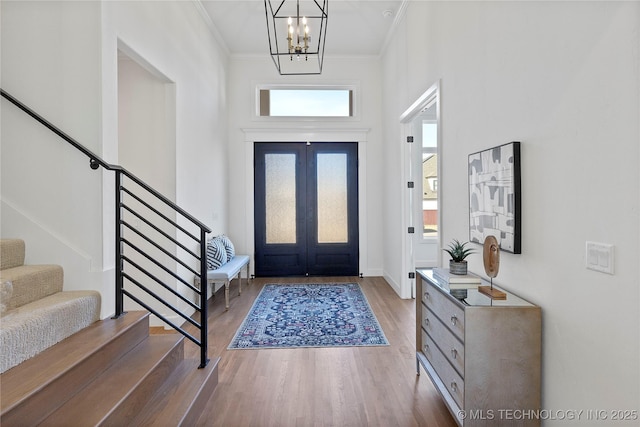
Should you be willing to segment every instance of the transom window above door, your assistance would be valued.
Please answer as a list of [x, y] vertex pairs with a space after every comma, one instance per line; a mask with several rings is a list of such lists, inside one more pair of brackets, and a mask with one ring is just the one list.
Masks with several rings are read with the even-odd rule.
[[354, 117], [354, 96], [355, 88], [328, 86], [313, 87], [306, 86], [302, 87], [272, 87], [259, 87], [257, 91], [257, 115], [261, 117], [308, 118], [345, 118]]

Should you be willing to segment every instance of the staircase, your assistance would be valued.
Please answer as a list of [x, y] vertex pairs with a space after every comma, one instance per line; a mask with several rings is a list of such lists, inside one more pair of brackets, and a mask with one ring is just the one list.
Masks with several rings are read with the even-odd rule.
[[[0, 241], [0, 306], [2, 314], [0, 321], [0, 423], [3, 427], [42, 425], [73, 427], [104, 425], [150, 425], [173, 426], [194, 424], [218, 382], [218, 359], [209, 361], [207, 354], [208, 344], [207, 287], [196, 288], [193, 284], [194, 276], [207, 283], [206, 235], [211, 229], [121, 166], [109, 164], [41, 116], [0, 88], [0, 95], [88, 158], [90, 168], [111, 171], [115, 178], [114, 200], [116, 225], [115, 236], [115, 305], [112, 309], [116, 318], [99, 321], [100, 294], [93, 291], [62, 291], [62, 268], [58, 266], [24, 266], [24, 242], [15, 239], [10, 242], [21, 255], [6, 255], [4, 241]], [[181, 333], [149, 335], [149, 312]], [[124, 312], [124, 297], [135, 302], [148, 312]], [[150, 262], [144, 265], [137, 262], [137, 255]], [[24, 269], [27, 276], [16, 276], [18, 269]], [[198, 353], [199, 359], [189, 358]]]
[[[86, 327], [0, 374], [0, 423], [3, 427], [40, 425], [47, 426], [79, 426], [193, 425], [218, 383], [218, 358], [199, 370], [200, 359], [185, 359], [185, 345], [194, 345], [178, 333], [149, 335], [149, 312], [129, 312], [118, 318], [92, 322]], [[76, 307], [63, 304], [62, 308], [46, 308], [42, 301], [67, 293], [58, 291], [62, 284], [50, 286], [45, 278], [30, 282], [36, 293], [49, 294], [33, 302], [16, 307], [12, 305], [26, 282], [3, 269], [2, 281], [11, 276], [14, 286], [12, 299], [1, 301], [7, 308], [1, 320], [2, 329], [22, 310], [32, 304], [40, 304], [34, 310], [58, 312], [48, 320], [39, 319], [35, 323], [44, 337], [56, 328], [56, 320], [74, 316]], [[42, 269], [61, 279], [62, 269], [58, 266], [34, 267], [28, 265], [31, 276], [40, 277]], [[32, 341], [32, 337], [23, 332], [14, 336], [18, 345]], [[2, 267], [13, 262], [5, 250], [2, 256]], [[13, 349], [3, 341], [3, 357]], [[189, 349], [188, 354], [198, 353], [195, 349]]]

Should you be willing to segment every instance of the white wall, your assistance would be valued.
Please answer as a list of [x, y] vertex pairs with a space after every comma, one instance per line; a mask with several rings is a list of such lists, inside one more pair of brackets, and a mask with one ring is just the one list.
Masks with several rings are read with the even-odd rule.
[[[640, 2], [410, 2], [405, 18], [383, 56], [385, 143], [399, 133], [396, 122], [400, 114], [435, 81], [441, 81], [442, 147], [441, 195], [443, 242], [468, 238], [467, 157], [470, 153], [515, 140], [522, 141], [522, 255], [503, 253], [497, 283], [543, 307], [543, 409], [555, 410], [640, 409], [640, 295], [639, 291], [640, 227], [639, 125], [640, 111]], [[395, 218], [400, 211], [396, 190], [401, 162], [394, 146], [385, 146], [385, 158], [391, 162], [386, 169], [385, 222], [385, 271], [394, 276], [401, 274], [398, 256], [402, 243]], [[584, 269], [586, 240], [615, 244], [615, 276]], [[470, 271], [484, 273], [480, 255], [470, 257]], [[546, 425], [565, 425], [562, 421], [547, 420]]]
[[[24, 238], [27, 246], [26, 263], [57, 263], [68, 266], [65, 270], [65, 289], [82, 289], [85, 283], [100, 283], [102, 268], [102, 245], [95, 232], [101, 225], [101, 195], [95, 190], [101, 187], [101, 173], [91, 170], [87, 158], [3, 99], [2, 103], [1, 168], [2, 236]], [[100, 6], [94, 2], [2, 2], [1, 7], [1, 87], [22, 101], [94, 152], [100, 152], [100, 81], [99, 30]]]
[[[227, 118], [226, 113], [227, 54], [222, 50], [193, 2], [176, 1], [148, 2], [18, 2], [2, 1], [0, 5], [2, 9], [2, 88], [20, 99], [111, 163], [118, 164], [118, 104], [117, 99], [118, 47], [126, 47], [127, 53], [145, 61], [175, 84], [176, 123], [175, 130], [175, 198], [178, 205], [212, 228], [221, 230], [226, 228], [226, 215], [216, 215], [213, 200], [227, 200], [227, 187], [211, 183], [225, 182]], [[41, 253], [52, 253], [62, 244], [79, 260], [75, 264], [90, 263], [93, 274], [89, 277], [81, 269], [65, 264], [65, 289], [87, 288], [101, 291], [103, 298], [103, 317], [113, 312], [114, 245], [113, 240], [113, 173], [89, 170], [88, 159], [49, 135], [2, 101], [2, 191], [3, 209], [10, 203], [12, 214], [2, 218], [2, 237], [19, 237], [33, 234], [31, 224], [38, 225], [39, 235], [28, 239], [27, 248], [52, 240], [62, 242]], [[57, 262], [53, 260], [30, 257], [29, 262]], [[56, 162], [52, 168], [44, 160]], [[44, 149], [42, 158], [36, 154]]]
[[[361, 245], [360, 250], [361, 272], [366, 275], [382, 275], [382, 237], [379, 232], [382, 227], [382, 214], [383, 199], [381, 189], [383, 160], [382, 155], [380, 65], [378, 58], [348, 58], [325, 57], [323, 74], [310, 76], [280, 76], [269, 56], [258, 57], [232, 57], [230, 69], [229, 101], [229, 162], [232, 166], [229, 171], [229, 227], [227, 231], [239, 251], [253, 255], [254, 251], [253, 228], [253, 144], [255, 135], [263, 136], [266, 141], [284, 137], [296, 141], [320, 138], [343, 138], [342, 141], [359, 141], [358, 137], [365, 136], [366, 142], [359, 144]], [[321, 122], [287, 120], [283, 118], [255, 117], [255, 87], [260, 84], [311, 85], [354, 85], [356, 89], [356, 118], [352, 120], [325, 120]]]

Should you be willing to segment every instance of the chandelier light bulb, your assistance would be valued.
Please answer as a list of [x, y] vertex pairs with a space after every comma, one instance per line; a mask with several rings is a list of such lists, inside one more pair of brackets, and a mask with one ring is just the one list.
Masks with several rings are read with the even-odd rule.
[[[290, 24], [288, 27], [288, 33], [287, 38], [288, 48], [289, 52], [291, 52], [293, 45], [292, 47], [293, 33], [293, 28]], [[289, 18], [289, 21], [291, 21], [291, 18]]]

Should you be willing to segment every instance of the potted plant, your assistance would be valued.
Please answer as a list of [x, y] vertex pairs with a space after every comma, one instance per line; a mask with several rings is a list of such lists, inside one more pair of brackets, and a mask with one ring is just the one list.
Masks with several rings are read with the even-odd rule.
[[459, 240], [455, 239], [450, 244], [448, 249], [444, 249], [451, 257], [449, 264], [450, 274], [465, 275], [467, 274], [467, 261], [464, 259], [469, 255], [474, 253], [473, 249], [464, 247], [470, 242], [461, 243]]

